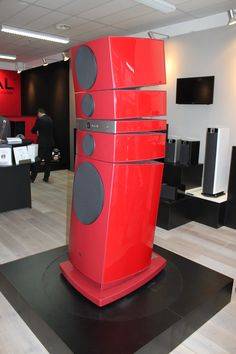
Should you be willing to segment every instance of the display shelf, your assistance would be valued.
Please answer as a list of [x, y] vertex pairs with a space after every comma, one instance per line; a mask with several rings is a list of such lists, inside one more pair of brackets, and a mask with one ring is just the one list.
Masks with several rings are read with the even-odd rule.
[[25, 208], [31, 208], [31, 197], [30, 174], [30, 164], [23, 164], [21, 165], [17, 165], [2, 167], [0, 167], [0, 181], [1, 189], [0, 194], [1, 192], [0, 203], [0, 212], [8, 211], [16, 209]]
[[167, 230], [170, 230], [177, 227], [187, 223], [191, 221], [191, 219], [189, 216], [189, 208], [191, 204], [191, 198], [187, 196], [184, 197], [173, 201], [164, 199], [160, 199], [158, 215], [157, 222], [157, 226], [158, 226]]
[[186, 195], [187, 195], [191, 198], [189, 212], [189, 217], [194, 221], [210, 226], [214, 228], [218, 228], [224, 225], [225, 210], [227, 199], [227, 194], [222, 195], [218, 197], [214, 197], [204, 196], [202, 193], [202, 187], [186, 191]]

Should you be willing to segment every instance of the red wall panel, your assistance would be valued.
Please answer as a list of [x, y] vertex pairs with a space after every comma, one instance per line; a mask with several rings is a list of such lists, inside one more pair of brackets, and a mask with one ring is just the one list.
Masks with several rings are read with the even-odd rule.
[[21, 115], [21, 88], [20, 75], [13, 71], [4, 70], [0, 70], [0, 115], [5, 116], [11, 116], [15, 115], [17, 116]]

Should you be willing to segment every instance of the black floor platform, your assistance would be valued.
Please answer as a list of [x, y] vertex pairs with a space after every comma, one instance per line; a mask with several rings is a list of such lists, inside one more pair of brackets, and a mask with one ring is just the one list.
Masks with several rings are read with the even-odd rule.
[[161, 248], [155, 247], [159, 254], [166, 258], [168, 262], [167, 268], [150, 282], [132, 294], [104, 308], [98, 308], [73, 289], [60, 274], [58, 264], [67, 258], [67, 247], [62, 247], [3, 265], [0, 268], [0, 290], [51, 354], [69, 353], [94, 354], [127, 354], [136, 352], [162, 354], [167, 353], [173, 349], [227, 304], [230, 300], [232, 290], [233, 280], [225, 276]]

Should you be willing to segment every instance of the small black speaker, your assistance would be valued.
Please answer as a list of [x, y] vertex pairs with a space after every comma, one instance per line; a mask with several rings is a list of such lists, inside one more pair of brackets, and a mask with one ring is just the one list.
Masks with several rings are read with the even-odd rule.
[[187, 165], [194, 165], [198, 164], [199, 156], [200, 141], [182, 140], [181, 139], [180, 148], [180, 156], [179, 160], [180, 164]]
[[165, 162], [174, 163], [179, 162], [180, 148], [180, 146], [181, 140], [177, 139], [167, 139], [166, 146], [166, 151]]
[[11, 136], [14, 137], [18, 135], [19, 134], [25, 135], [25, 122], [23, 121], [11, 121], [10, 126], [11, 124]]
[[232, 149], [232, 153], [230, 171], [229, 181], [228, 190], [228, 199], [226, 204], [225, 223], [226, 226], [236, 229], [236, 147], [235, 145]]
[[161, 189], [161, 196], [160, 194], [161, 199], [176, 200], [177, 198], [177, 187], [168, 185], [168, 184], [163, 183]]

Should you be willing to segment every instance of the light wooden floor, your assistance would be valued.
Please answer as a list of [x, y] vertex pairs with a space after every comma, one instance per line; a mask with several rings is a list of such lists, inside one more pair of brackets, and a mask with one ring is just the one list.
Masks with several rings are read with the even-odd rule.
[[[67, 242], [68, 228], [68, 223], [70, 212], [70, 205], [73, 174], [68, 171], [57, 171], [52, 173], [50, 184], [43, 183], [41, 174], [32, 186], [32, 195], [33, 205], [32, 209], [26, 209], [8, 212], [0, 214], [0, 262], [3, 263], [14, 260], [63, 245]], [[157, 227], [155, 242], [161, 246], [192, 260], [236, 279], [236, 230], [223, 227], [217, 230], [197, 223], [193, 222], [171, 231], [166, 231]], [[232, 298], [232, 302], [209, 321], [172, 352], [176, 354], [190, 354], [195, 353], [199, 354], [236, 353], [236, 298], [235, 293]], [[2, 295], [0, 295], [0, 354], [47, 353], [45, 349]]]

